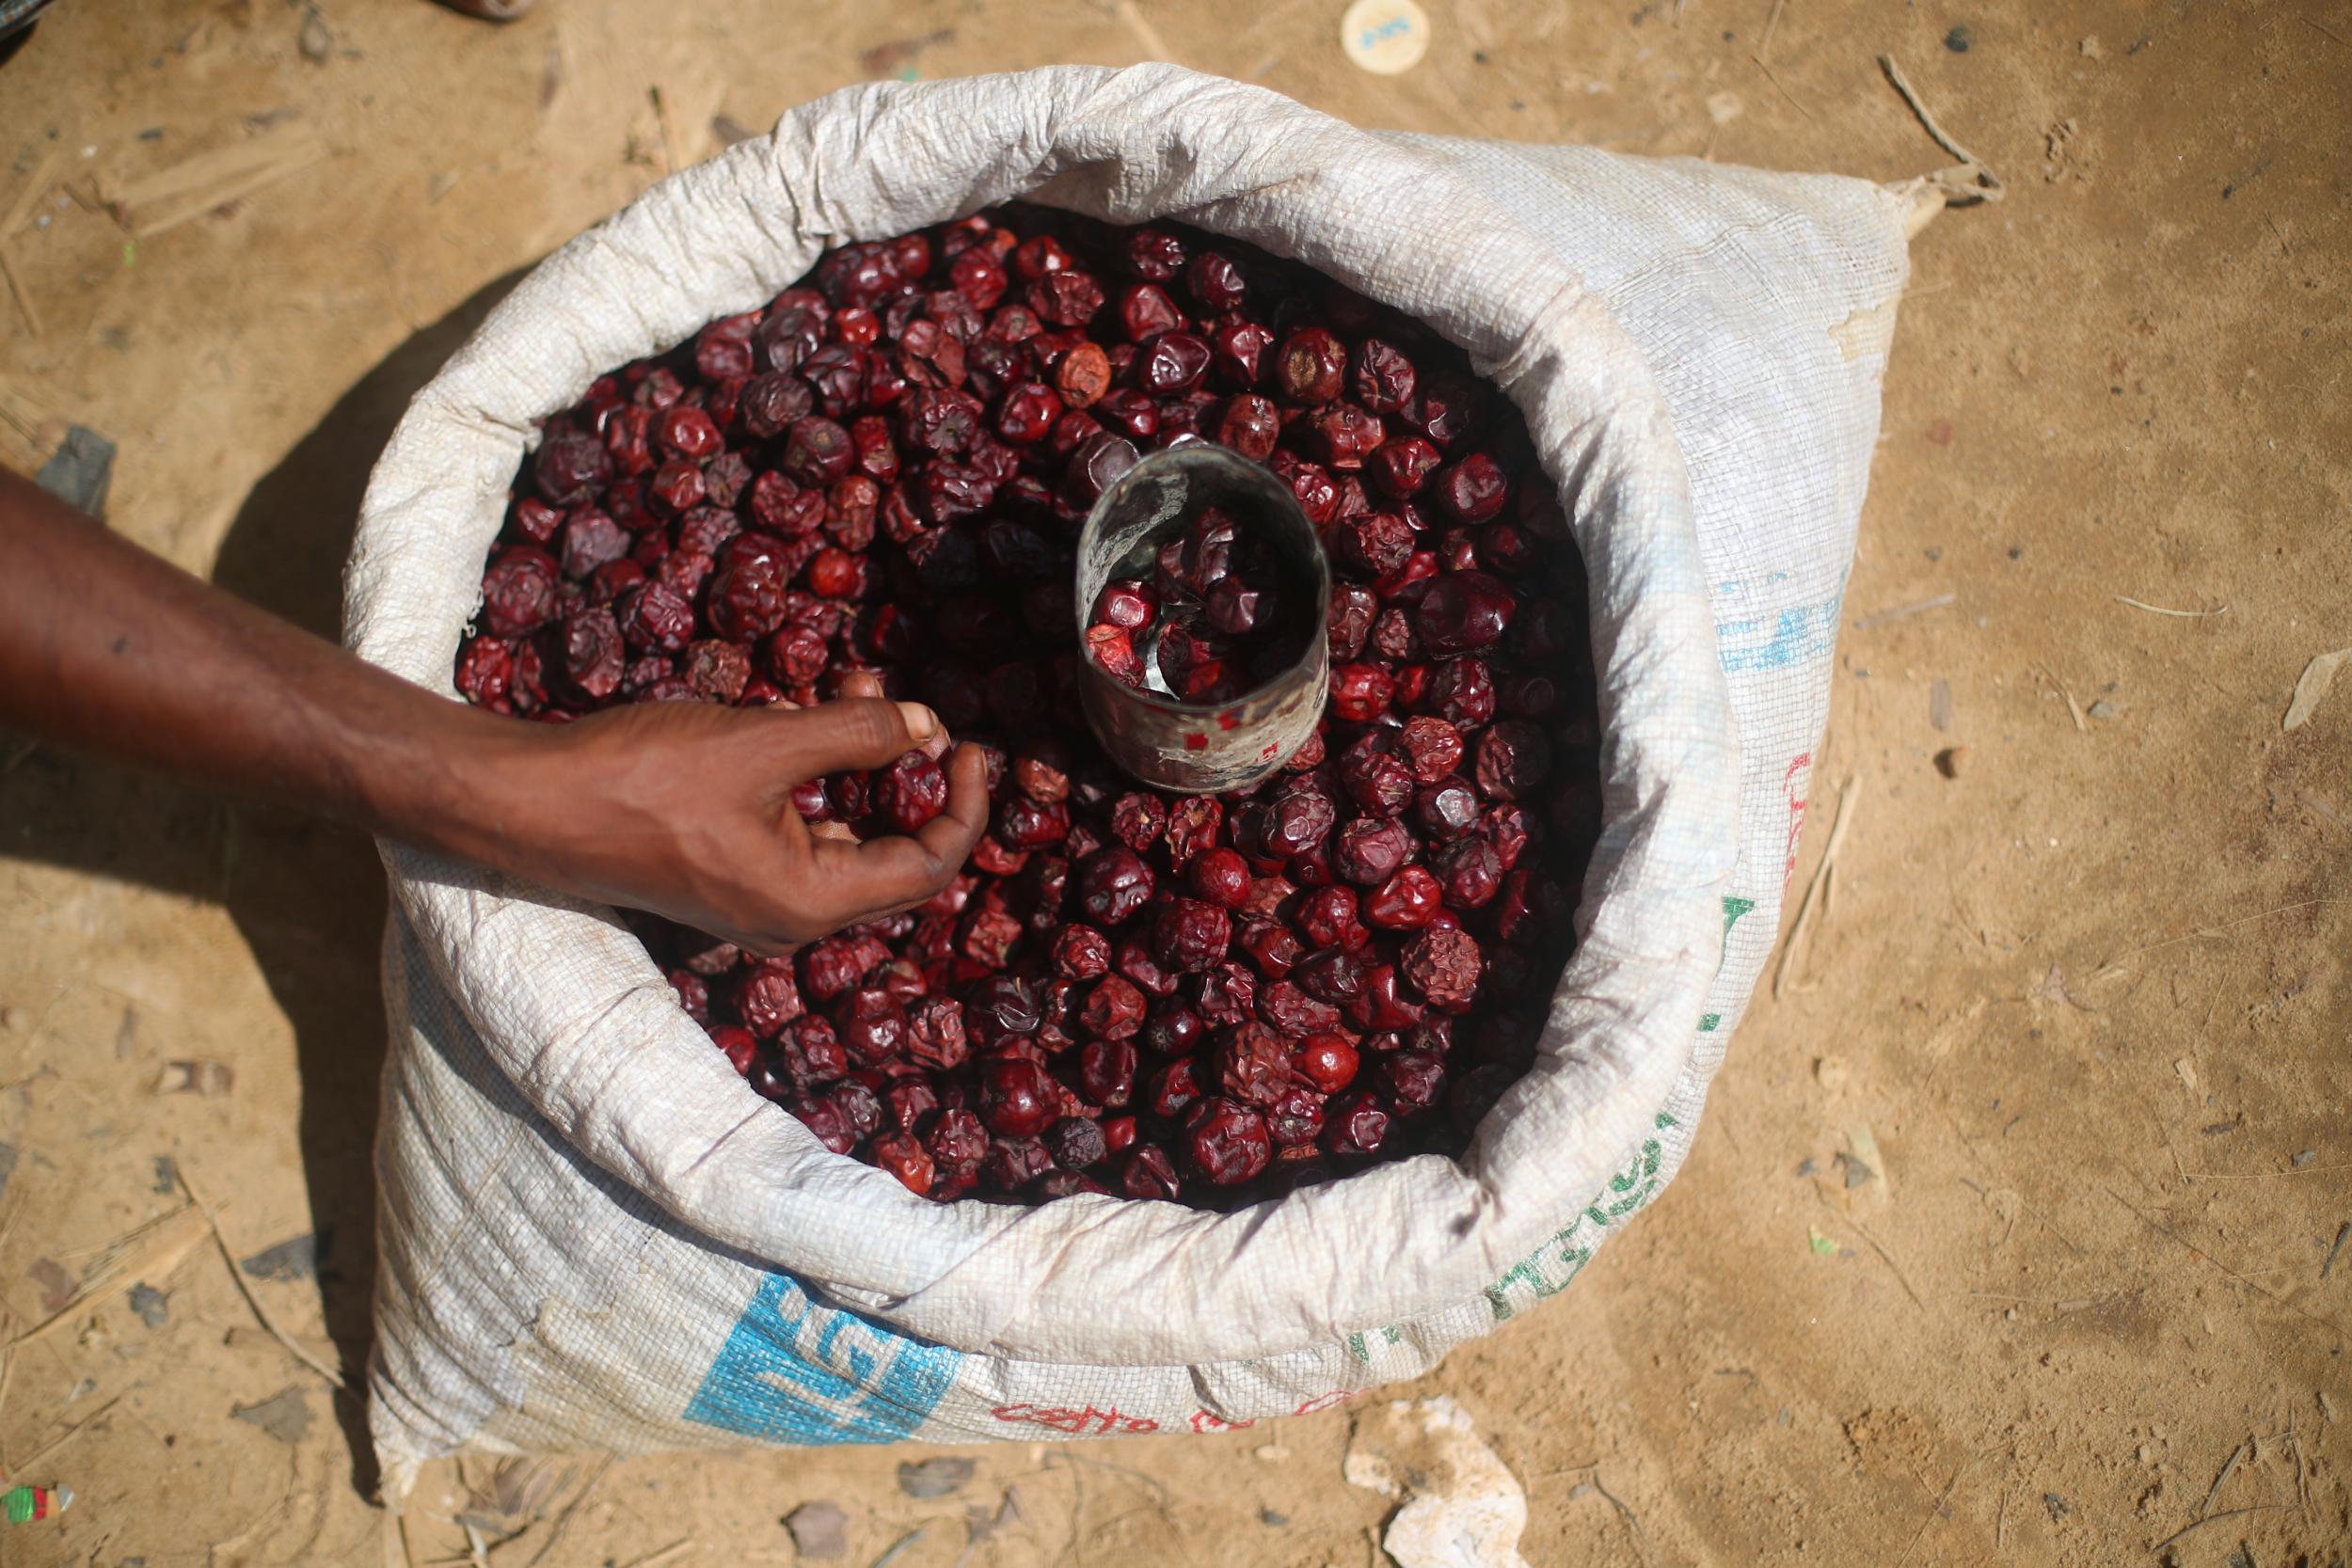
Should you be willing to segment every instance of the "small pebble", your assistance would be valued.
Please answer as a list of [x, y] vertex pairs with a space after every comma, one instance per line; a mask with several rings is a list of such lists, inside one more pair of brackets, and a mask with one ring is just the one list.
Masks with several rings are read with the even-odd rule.
[[1966, 24], [1954, 25], [1947, 34], [1944, 40], [1946, 48], [1954, 53], [1967, 53], [1972, 46], [1974, 35]]
[[2316, 1150], [2308, 1148], [2296, 1152], [2292, 1157], [2292, 1165], [2298, 1169], [2308, 1166], [2316, 1159]]
[[2100, 721], [2109, 721], [2119, 716], [2120, 711], [2115, 705], [2104, 699], [2091, 702], [2087, 711], [2090, 718]]
[[1957, 779], [1968, 764], [1970, 749], [1964, 745], [1947, 748], [1936, 754], [1934, 764], [1938, 771], [1947, 779]]
[[782, 1520], [792, 1538], [797, 1555], [803, 1560], [821, 1560], [847, 1556], [847, 1514], [838, 1505], [830, 1501], [820, 1500], [801, 1505]]
[[1843, 1056], [1832, 1054], [1817, 1058], [1815, 1065], [1815, 1075], [1821, 1087], [1835, 1091], [1843, 1086], [1849, 1076], [1848, 1063]]
[[1260, 1515], [1261, 1523], [1270, 1528], [1281, 1528], [1289, 1524], [1289, 1516], [1271, 1509], [1262, 1509]]
[[1253, 1450], [1254, 1456], [1260, 1460], [1269, 1462], [1277, 1462], [1289, 1458], [1291, 1450], [1279, 1444], [1266, 1444], [1259, 1447]]

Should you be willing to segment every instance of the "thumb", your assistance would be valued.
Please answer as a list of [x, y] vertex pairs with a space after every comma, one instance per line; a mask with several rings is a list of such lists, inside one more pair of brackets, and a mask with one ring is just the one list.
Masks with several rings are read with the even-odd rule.
[[778, 717], [785, 739], [803, 776], [882, 767], [938, 735], [941, 727], [935, 714], [922, 704], [892, 702], [877, 698], [844, 698]]

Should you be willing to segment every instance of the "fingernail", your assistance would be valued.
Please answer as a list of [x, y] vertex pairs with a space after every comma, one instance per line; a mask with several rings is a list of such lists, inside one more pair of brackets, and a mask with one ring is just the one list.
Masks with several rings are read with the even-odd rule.
[[926, 740], [938, 731], [939, 725], [936, 715], [925, 705], [910, 702], [902, 702], [898, 705], [910, 736], [918, 741]]

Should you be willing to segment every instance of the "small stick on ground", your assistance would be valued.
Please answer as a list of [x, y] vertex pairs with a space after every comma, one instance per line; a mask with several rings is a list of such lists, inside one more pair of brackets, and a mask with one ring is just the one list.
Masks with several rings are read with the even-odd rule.
[[1869, 1233], [1852, 1214], [1846, 1214], [1842, 1221], [1860, 1234], [1886, 1263], [1910, 1299], [1924, 1310], [1925, 1303], [1889, 1251]]
[[31, 214], [33, 208], [51, 187], [54, 169], [59, 155], [51, 150], [37, 165], [0, 219], [0, 269], [25, 319], [31, 336], [38, 338], [42, 332], [42, 323], [26, 286], [12, 264], [8, 240]]
[[[2277, 915], [2322, 906], [2344, 905], [2352, 906], [2352, 899], [2312, 898], [2262, 911], [2217, 926], [2144, 945], [2123, 956], [2127, 958], [2177, 944], [2218, 936], [2244, 926], [2256, 923]], [[2101, 966], [2103, 971], [2116, 967], [2121, 960], [2109, 960]]]
[[1948, 593], [1919, 601], [1871, 613], [1854, 622], [1854, 630], [1869, 629], [1878, 626], [1956, 604], [1957, 594]]
[[107, 1255], [76, 1287], [72, 1297], [55, 1313], [9, 1341], [11, 1349], [41, 1337], [65, 1323], [80, 1318], [93, 1302], [126, 1275], [159, 1280], [169, 1274], [202, 1240], [202, 1230], [180, 1225], [185, 1234], [172, 1234], [170, 1228], [194, 1215], [193, 1208], [185, 1205], [93, 1250]]
[[118, 1394], [30, 1455], [12, 1464], [8, 1472], [11, 1474], [29, 1474], [40, 1469], [42, 1463], [109, 1412], [126, 1395]]
[[1776, 1001], [1783, 996], [1793, 959], [1811, 927], [1816, 909], [1820, 902], [1825, 880], [1835, 863], [1851, 822], [1852, 808], [1862, 782], [1861, 774], [1851, 775], [1841, 793], [1829, 841], [1804, 896], [1773, 973], [1772, 994]]
[[648, 96], [655, 115], [662, 144], [665, 172], [675, 174], [684, 166], [680, 145], [668, 105], [667, 97], [659, 84], [648, 87]]
[[2352, 1164], [2322, 1166], [2315, 1165], [2294, 1168], [2249, 1172], [2192, 1172], [2182, 1170], [2179, 1174], [2185, 1180], [2244, 1180], [2331, 1174], [2352, 1171]]
[[1647, 1544], [1646, 1532], [1635, 1512], [1625, 1502], [1607, 1488], [1596, 1465], [1592, 1476], [1592, 1483], [1597, 1493], [1613, 1505], [1629, 1525], [1636, 1539], [1646, 1552]]
[[2352, 1335], [2333, 1321], [2308, 1310], [2232, 1268], [2207, 1251], [2160, 1225], [2110, 1186], [2102, 1183], [2102, 1189], [2118, 1203], [2129, 1210], [2150, 1228], [2190, 1252], [2193, 1257], [2214, 1268], [2237, 1283], [2307, 1320], [2328, 1329], [2341, 1338], [2352, 1338]]
[[341, 1372], [300, 1344], [276, 1323], [243, 1275], [233, 1253], [221, 1231], [214, 1207], [194, 1189], [183, 1159], [178, 1165], [175, 1175], [183, 1192], [202, 1214], [230, 1278], [262, 1327], [298, 1361], [323, 1377], [330, 1386], [340, 1390], [347, 1386]]
[[1761, 59], [1752, 55], [1752, 59], [1768, 81], [1802, 116], [1809, 120], [1817, 119], [1814, 115], [1779, 79], [1770, 67]]
[[2208, 1524], [2230, 1518], [2282, 1509], [2286, 1505], [2280, 1503], [2266, 1503], [2225, 1511], [2201, 1518], [2148, 1548], [2153, 1553], [2160, 1552]]
[[607, 1456], [601, 1459], [576, 1494], [553, 1520], [547, 1539], [529, 1560], [525, 1568], [533, 1568], [551, 1552], [566, 1531], [576, 1512], [612, 1464], [613, 1458]]
[[2033, 668], [2035, 673], [2059, 694], [2065, 703], [2076, 733], [2088, 734], [2090, 728], [2085, 713], [2069, 688], [2045, 667], [2037, 665]]
[[2237, 1446], [2218, 1474], [2199, 1511], [2199, 1517], [2201, 1519], [2211, 1514], [2213, 1505], [2248, 1453], [2251, 1441], [2250, 1437]]
[[24, 320], [29, 336], [37, 339], [42, 335], [43, 323], [29, 290], [12, 261], [9, 250], [5, 241], [0, 241], [0, 279], [4, 279]]
[[1786, 6], [1787, 0], [1774, 0], [1755, 55], [1757, 64], [1762, 65], [1770, 48]]
[[2116, 602], [2152, 613], [2179, 618], [2206, 618], [2226, 613], [2228, 609], [2226, 605], [2208, 610], [2183, 610], [2167, 608], [2146, 603], [2131, 597], [2118, 594], [2113, 596]]
[[[654, 1568], [692, 1548], [696, 1544], [691, 1537], [684, 1538], [631, 1562], [625, 1568]], [[893, 1548], [892, 1552], [877, 1562], [873, 1568], [881, 1568], [898, 1548]], [[918, 1536], [923, 1532], [918, 1529], [914, 1535]]]
[[2320, 1272], [2320, 1279], [2325, 1282], [2338, 1259], [2344, 1249], [2348, 1239], [2352, 1239], [2352, 1222], [2346, 1222], [2341, 1226], [2334, 1239], [2333, 1243]]
[[1896, 1564], [1896, 1568], [1904, 1568], [1920, 1541], [1950, 1497], [1959, 1481], [1970, 1465], [1964, 1465], [1955, 1470], [1943, 1491], [1931, 1504], [1910, 1541]]

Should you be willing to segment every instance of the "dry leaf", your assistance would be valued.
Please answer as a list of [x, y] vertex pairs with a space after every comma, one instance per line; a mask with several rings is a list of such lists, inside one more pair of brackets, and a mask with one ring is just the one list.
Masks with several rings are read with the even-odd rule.
[[2307, 665], [2299, 677], [2282, 722], [2282, 731], [2294, 732], [2308, 721], [2327, 695], [2339, 669], [2348, 660], [2352, 660], [2352, 646], [2315, 656]]
[[457, 1521], [500, 1540], [516, 1534], [545, 1516], [578, 1471], [576, 1465], [546, 1456], [525, 1456], [500, 1460], [480, 1481], [469, 1473], [464, 1478], [469, 1505], [456, 1515]]

